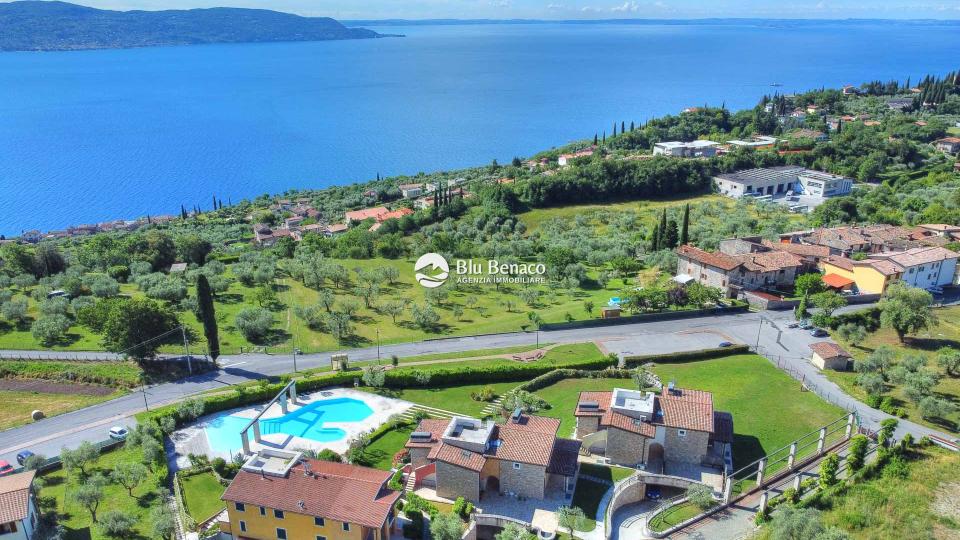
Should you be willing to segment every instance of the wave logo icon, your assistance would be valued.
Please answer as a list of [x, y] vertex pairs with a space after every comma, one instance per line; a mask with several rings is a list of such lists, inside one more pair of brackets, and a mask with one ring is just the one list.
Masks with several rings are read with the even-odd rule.
[[416, 273], [415, 278], [420, 285], [427, 288], [435, 288], [444, 284], [449, 275], [449, 266], [444, 257], [436, 253], [426, 253], [416, 261], [414, 269]]

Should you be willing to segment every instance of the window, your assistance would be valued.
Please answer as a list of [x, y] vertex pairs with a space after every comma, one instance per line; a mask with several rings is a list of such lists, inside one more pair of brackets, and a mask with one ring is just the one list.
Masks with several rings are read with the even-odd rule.
[[17, 532], [16, 522], [11, 522], [7, 523], [0, 523], [0, 534], [4, 534]]
[[281, 528], [277, 528], [276, 530], [277, 538], [280, 540], [286, 540], [287, 538], [287, 534], [285, 529]]
[[245, 521], [241, 520], [240, 522], [239, 520], [239, 527], [241, 532], [246, 532], [246, 530], [247, 530]]
[[316, 536], [316, 540], [327, 540], [327, 538], [326, 536], [318, 535]]
[[245, 510], [245, 506], [243, 503], [235, 502], [235, 509], [239, 512], [244, 512]]
[[344, 522], [343, 521], [342, 526], [343, 531], [350, 531], [350, 523], [346, 522]]
[[679, 437], [684, 437], [687, 435], [687, 431], [684, 429], [678, 429], [677, 433]]
[[513, 464], [513, 468], [518, 470], [521, 469], [521, 464], [517, 462], [514, 462]]
[[281, 510], [276, 509], [275, 508], [274, 513], [275, 518], [280, 519], [284, 519], [284, 512]]
[[320, 517], [315, 517], [315, 525], [320, 527], [324, 527], [325, 526], [325, 522], [324, 518]]
[[258, 508], [261, 516], [265, 516], [266, 514], [266, 508], [262, 506]]

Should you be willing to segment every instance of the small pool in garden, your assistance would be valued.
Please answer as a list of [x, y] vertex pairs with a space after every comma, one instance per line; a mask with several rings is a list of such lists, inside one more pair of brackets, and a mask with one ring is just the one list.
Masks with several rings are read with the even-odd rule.
[[[346, 436], [346, 432], [339, 428], [323, 427], [327, 423], [347, 423], [360, 422], [371, 416], [374, 412], [366, 402], [351, 398], [338, 398], [311, 402], [283, 416], [259, 421], [262, 436], [278, 433], [302, 438], [318, 442], [330, 442], [342, 440]], [[204, 428], [211, 449], [218, 452], [235, 453], [242, 449], [240, 432], [250, 422], [250, 418], [226, 414], [208, 421]], [[253, 435], [252, 429], [248, 434], [252, 442]]]

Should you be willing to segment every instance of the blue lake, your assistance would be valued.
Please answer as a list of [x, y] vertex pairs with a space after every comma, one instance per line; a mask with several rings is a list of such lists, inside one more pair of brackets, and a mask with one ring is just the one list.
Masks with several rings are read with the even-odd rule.
[[782, 92], [911, 76], [955, 70], [960, 38], [957, 26], [906, 23], [826, 22], [820, 24], [636, 25], [579, 24], [380, 27], [383, 32], [404, 33], [406, 38], [335, 42], [252, 44], [46, 53], [0, 53], [0, 234], [15, 234], [26, 228], [52, 229], [85, 222], [179, 211], [180, 205], [209, 207], [212, 195], [227, 201], [296, 188], [319, 187], [388, 175], [500, 162], [609, 129], [614, 121], [639, 121], [703, 103], [737, 108], [751, 106], [777, 82]]

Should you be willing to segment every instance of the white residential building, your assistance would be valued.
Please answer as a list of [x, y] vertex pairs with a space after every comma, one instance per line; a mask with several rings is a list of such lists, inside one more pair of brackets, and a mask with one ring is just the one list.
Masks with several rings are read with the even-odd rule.
[[653, 155], [664, 155], [678, 157], [712, 157], [716, 155], [718, 143], [707, 140], [696, 140], [691, 142], [669, 141], [659, 142], [654, 144], [653, 151]]
[[731, 140], [727, 141], [730, 145], [748, 148], [758, 148], [771, 147], [777, 143], [777, 139], [775, 137], [767, 136], [756, 136], [748, 140]]
[[848, 194], [852, 188], [853, 182], [849, 178], [811, 170], [796, 166], [780, 166], [776, 167], [751, 169], [718, 175], [713, 178], [720, 193], [733, 198], [739, 198], [749, 195], [758, 196], [762, 195], [779, 196], [791, 192], [813, 197], [824, 198]]

